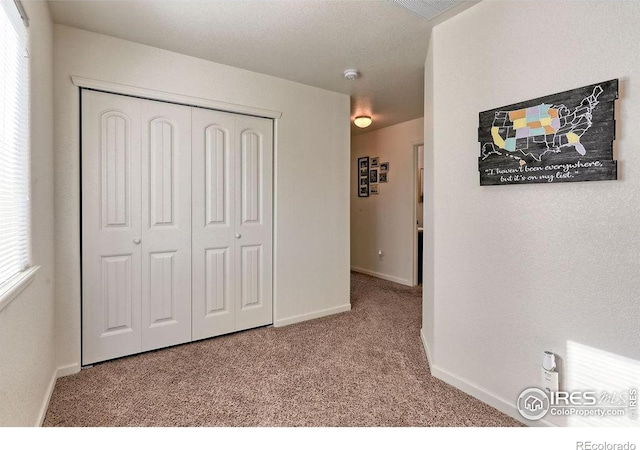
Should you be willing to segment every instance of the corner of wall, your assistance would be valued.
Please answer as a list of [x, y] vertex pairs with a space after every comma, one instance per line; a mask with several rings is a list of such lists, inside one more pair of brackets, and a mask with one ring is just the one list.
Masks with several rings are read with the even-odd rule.
[[434, 96], [433, 87], [434, 48], [433, 44], [436, 32], [435, 28], [431, 34], [428, 46], [427, 56], [425, 62], [425, 85], [424, 90], [425, 94], [424, 115], [424, 160], [423, 164], [424, 170], [423, 227], [423, 297], [422, 328], [424, 332], [425, 344], [433, 342], [435, 292], [434, 294], [435, 281], [434, 252], [435, 233], [434, 222], [435, 178], [434, 165], [434, 139], [433, 108]]

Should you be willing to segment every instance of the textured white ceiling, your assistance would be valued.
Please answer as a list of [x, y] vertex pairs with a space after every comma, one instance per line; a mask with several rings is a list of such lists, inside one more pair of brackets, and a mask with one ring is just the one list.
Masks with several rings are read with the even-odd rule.
[[460, 3], [460, 0], [392, 0], [413, 12], [426, 19], [433, 19], [444, 12]]
[[[365, 114], [373, 117], [374, 123], [367, 131], [423, 116], [423, 74], [429, 35], [433, 24], [458, 13], [475, 2], [467, 2], [429, 21], [390, 1], [339, 1], [271, 0], [267, 1], [221, 0], [152, 0], [120, 1], [86, 0], [80, 1], [56, 0], [49, 3], [54, 22], [132, 41], [351, 95], [352, 99], [352, 117]], [[342, 73], [348, 68], [357, 68], [362, 76], [355, 81], [346, 80]], [[352, 125], [353, 133], [363, 132]]]

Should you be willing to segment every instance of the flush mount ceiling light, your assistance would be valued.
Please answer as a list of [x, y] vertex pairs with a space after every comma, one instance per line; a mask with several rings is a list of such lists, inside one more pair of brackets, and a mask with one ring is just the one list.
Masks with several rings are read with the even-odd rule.
[[354, 123], [357, 127], [361, 128], [365, 128], [371, 125], [373, 119], [369, 116], [359, 116], [354, 119]]
[[358, 78], [359, 74], [358, 70], [354, 69], [347, 69], [349, 70], [345, 70], [344, 74], [345, 78], [352, 81]]

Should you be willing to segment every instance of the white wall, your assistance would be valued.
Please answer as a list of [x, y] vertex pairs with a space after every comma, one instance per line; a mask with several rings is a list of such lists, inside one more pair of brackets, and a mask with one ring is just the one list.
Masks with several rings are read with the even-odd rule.
[[[539, 383], [542, 350], [552, 350], [561, 357], [565, 375], [564, 383], [575, 388], [581, 362], [571, 358], [568, 348], [593, 349], [593, 356], [602, 351], [623, 362], [601, 373], [599, 389], [621, 380], [631, 361], [640, 359], [640, 299], [640, 155], [637, 136], [640, 119], [640, 63], [636, 57], [640, 48], [640, 4], [636, 2], [490, 2], [483, 2], [435, 28], [427, 62], [426, 155], [429, 183], [426, 222], [433, 207], [434, 225], [428, 231], [433, 242], [434, 263], [426, 263], [428, 283], [433, 287], [425, 290], [423, 328], [435, 374], [510, 412], [521, 390]], [[619, 181], [479, 187], [478, 169], [477, 114], [485, 110], [614, 78], [620, 78], [620, 98], [616, 104], [615, 158], [619, 161]], [[549, 421], [561, 424], [573, 422], [546, 416]]]
[[[414, 146], [423, 142], [423, 118], [420, 118], [353, 137], [351, 152], [351, 266], [354, 270], [383, 278], [407, 285], [413, 285], [413, 275], [414, 239], [417, 228], [414, 218], [416, 208]], [[358, 157], [380, 157], [380, 162], [389, 162], [389, 182], [379, 184], [379, 194], [363, 198], [358, 197]], [[379, 249], [383, 251], [383, 257], [378, 256]]]
[[55, 379], [54, 296], [54, 264], [53, 153], [52, 46], [52, 24], [46, 2], [22, 2], [30, 19], [31, 109], [31, 170], [32, 262], [40, 267], [32, 283], [0, 313], [0, 426], [29, 426], [40, 425]]
[[350, 101], [348, 96], [279, 79], [159, 49], [64, 26], [56, 25], [54, 29], [54, 72], [56, 131], [56, 252], [58, 363], [68, 373], [78, 369], [80, 361], [80, 308], [79, 129], [78, 89], [71, 84], [72, 75], [230, 103], [279, 111], [283, 113], [277, 124], [275, 171], [275, 216], [274, 315], [276, 326], [349, 309], [349, 184]]

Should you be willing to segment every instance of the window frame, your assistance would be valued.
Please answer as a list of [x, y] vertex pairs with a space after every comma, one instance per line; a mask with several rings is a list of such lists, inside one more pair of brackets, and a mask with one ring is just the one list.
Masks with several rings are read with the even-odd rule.
[[[26, 108], [27, 125], [26, 130], [26, 149], [27, 153], [26, 160], [26, 173], [24, 174], [27, 178], [27, 191], [28, 195], [26, 228], [27, 240], [27, 267], [16, 273], [0, 284], [0, 311], [10, 304], [33, 281], [35, 273], [39, 270], [39, 266], [33, 264], [31, 252], [32, 239], [31, 222], [31, 208], [32, 204], [30, 200], [31, 188], [30, 182], [31, 162], [31, 153], [30, 149], [31, 137], [31, 109], [30, 98], [31, 88], [30, 83], [31, 65], [27, 61], [26, 93], [27, 91]], [[30, 45], [29, 34], [29, 19], [20, 0], [2, 0], [3, 4], [0, 8], [11, 8], [13, 3], [22, 21], [24, 27], [25, 51], [28, 55]]]

